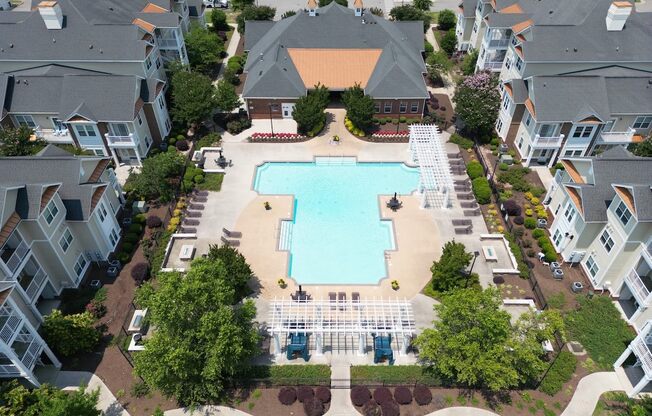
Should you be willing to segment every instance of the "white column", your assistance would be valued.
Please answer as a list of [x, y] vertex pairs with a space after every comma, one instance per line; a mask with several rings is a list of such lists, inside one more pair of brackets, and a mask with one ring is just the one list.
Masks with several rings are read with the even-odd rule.
[[615, 369], [622, 366], [622, 365], [628, 357], [632, 352], [631, 346], [627, 346], [625, 350], [617, 360], [614, 364], [614, 369]]
[[554, 164], [558, 153], [560, 149], [559, 148], [555, 148], [552, 156], [548, 164], [548, 168], [551, 168]]
[[647, 377], [647, 375], [645, 375], [634, 387], [633, 391], [627, 396], [631, 397], [629, 398], [634, 397], [640, 393], [647, 385], [650, 381]]
[[316, 339], [316, 355], [320, 356], [323, 355], [323, 336], [321, 333], [317, 333], [316, 335], [315, 333]]
[[141, 166], [142, 166], [142, 162], [138, 146], [134, 148], [138, 162], [138, 165]]
[[360, 333], [359, 336], [359, 342], [358, 355], [364, 355], [365, 353], [365, 348], [366, 334], [362, 333]]
[[274, 333], [273, 335], [274, 343], [274, 347], [275, 351], [273, 352], [277, 355], [280, 355], [282, 351], [281, 345], [280, 342], [280, 338], [278, 333]]
[[407, 355], [407, 351], [410, 343], [411, 338], [409, 335], [405, 334], [403, 335], [403, 339], [401, 343], [401, 349], [400, 354], [403, 355]]
[[116, 167], [120, 166], [120, 162], [117, 156], [116, 152], [114, 148], [109, 148], [112, 157], [113, 157]]
[[444, 195], [443, 206], [442, 208], [444, 209], [448, 209], [449, 207], [449, 198], [450, 190], [446, 187], [444, 187], [443, 190]]

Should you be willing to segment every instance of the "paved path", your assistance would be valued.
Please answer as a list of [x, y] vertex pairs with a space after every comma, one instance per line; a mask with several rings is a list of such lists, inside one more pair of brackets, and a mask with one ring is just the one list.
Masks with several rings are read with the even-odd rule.
[[426, 33], [426, 39], [433, 47], [435, 51], [439, 51], [440, 49], [439, 45], [438, 44], [434, 35], [433, 28], [437, 27], [433, 23], [428, 29]]
[[225, 70], [227, 62], [229, 58], [235, 56], [240, 39], [240, 34], [237, 29], [237, 24], [229, 24], [233, 29], [233, 33], [226, 51], [227, 56], [223, 59], [223, 63], [220, 68], [219, 72], [214, 84], [216, 84], [218, 80], [222, 78], [223, 73]]
[[100, 392], [98, 407], [103, 411], [105, 416], [129, 416], [129, 414], [121, 405], [113, 394], [99, 377], [89, 372], [79, 371], [61, 371], [57, 373], [55, 380], [51, 383], [62, 390], [78, 390], [81, 384], [86, 384], [88, 392], [99, 388]]
[[239, 416], [249, 416], [249, 414], [242, 411], [236, 409], [223, 406], [201, 406], [193, 409], [187, 408], [182, 408], [165, 411], [163, 415], [170, 416]]
[[606, 392], [611, 391], [622, 391], [623, 387], [617, 376], [616, 372], [599, 372], [588, 375], [581, 379], [570, 402], [561, 415], [562, 416], [585, 416], [592, 413], [601, 395]]
[[344, 360], [337, 362], [340, 360], [334, 360], [331, 367], [331, 384], [333, 388], [331, 390], [331, 402], [329, 410], [326, 415], [329, 416], [348, 416], [358, 414], [350, 399], [350, 364]]
[[447, 408], [433, 412], [425, 416], [500, 416], [495, 413], [487, 410], [471, 407], [451, 407]]

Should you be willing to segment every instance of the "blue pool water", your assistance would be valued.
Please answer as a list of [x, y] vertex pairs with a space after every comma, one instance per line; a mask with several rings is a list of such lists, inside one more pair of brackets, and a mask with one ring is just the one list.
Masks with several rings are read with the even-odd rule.
[[375, 284], [386, 275], [384, 251], [394, 249], [391, 221], [380, 221], [378, 194], [408, 194], [416, 190], [418, 183], [418, 170], [399, 163], [357, 163], [353, 160], [336, 164], [326, 163], [319, 159], [312, 163], [266, 163], [257, 169], [254, 188], [258, 193], [271, 195], [288, 194], [295, 196], [295, 209], [290, 238], [286, 244], [290, 252], [289, 276], [304, 284]]

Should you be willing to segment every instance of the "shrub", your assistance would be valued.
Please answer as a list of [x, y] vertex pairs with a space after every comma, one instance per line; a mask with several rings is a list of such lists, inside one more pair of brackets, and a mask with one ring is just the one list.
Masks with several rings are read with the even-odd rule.
[[174, 226], [175, 227], [179, 225], [180, 221], [180, 217], [176, 216], [175, 216], [170, 219], [169, 224], [170, 226]]
[[439, 30], [446, 31], [450, 29], [455, 27], [456, 23], [456, 15], [452, 10], [448, 9], [443, 9], [440, 13], [438, 17], [438, 22], [437, 20]]
[[536, 219], [529, 217], [524, 219], [524, 226], [528, 229], [534, 230], [537, 226], [537, 222]]
[[98, 319], [102, 317], [106, 314], [107, 310], [106, 306], [100, 301], [96, 301], [94, 298], [93, 300], [87, 304], [85, 308], [87, 312], [91, 313], [95, 319]]
[[143, 226], [139, 224], [131, 224], [128, 229], [128, 232], [133, 233], [140, 235], [141, 234], [143, 230]]
[[122, 250], [129, 253], [133, 252], [134, 248], [134, 243], [124, 242], [122, 246]]
[[475, 179], [483, 176], [484, 174], [484, 170], [482, 165], [477, 161], [470, 161], [467, 165], [466, 170], [467, 174], [471, 179]]
[[302, 403], [309, 399], [312, 399], [314, 396], [314, 392], [312, 388], [308, 386], [299, 386], [297, 390], [297, 400]]
[[232, 134], [237, 134], [251, 127], [251, 120], [245, 117], [238, 120], [229, 121], [226, 125], [227, 131]]
[[321, 401], [321, 402], [326, 403], [330, 402], [331, 398], [331, 394], [330, 389], [326, 387], [321, 386], [317, 388], [315, 392], [315, 397]]
[[374, 390], [373, 397], [376, 402], [382, 406], [385, 402], [391, 401], [393, 398], [392, 393], [388, 388], [384, 387], [379, 387]]
[[371, 393], [367, 387], [363, 386], [355, 386], [351, 391], [351, 399], [354, 405], [361, 406], [370, 401], [371, 397]]
[[407, 119], [405, 116], [401, 116], [399, 119], [400, 123], [406, 123]]
[[512, 200], [508, 200], [504, 202], [503, 203], [503, 207], [509, 216], [517, 216], [521, 215], [521, 208], [516, 201]]
[[365, 416], [382, 416], [382, 411], [379, 405], [373, 400], [369, 400], [369, 401], [365, 403], [363, 408], [361, 413]]
[[429, 405], [432, 400], [432, 394], [429, 388], [424, 385], [419, 384], [415, 386], [413, 392], [415, 401], [420, 405]]
[[531, 258], [535, 256], [535, 251], [531, 249], [529, 249], [528, 251], [527, 249], [526, 255]]
[[131, 258], [131, 254], [126, 252], [121, 252], [117, 254], [116, 257], [122, 264], [125, 264], [129, 262]]
[[278, 394], [278, 398], [280, 403], [287, 406], [291, 405], [295, 402], [297, 398], [296, 391], [293, 387], [282, 387]]
[[146, 222], [146, 218], [145, 214], [141, 214], [143, 213], [135, 215], [132, 218], [132, 223], [143, 224]]
[[128, 243], [133, 244], [139, 241], [140, 237], [139, 235], [132, 233], [127, 233], [123, 238], [123, 243]]
[[323, 403], [319, 400], [315, 398], [310, 398], [303, 402], [304, 405], [304, 409], [306, 416], [322, 416], [325, 411]]
[[537, 218], [540, 219], [547, 219], [548, 217], [548, 215], [546, 211], [544, 210], [540, 210], [538, 211], [537, 212]]
[[193, 177], [193, 181], [196, 185], [197, 184], [203, 183], [205, 178], [203, 174], [198, 174]]
[[404, 386], [400, 386], [395, 388], [394, 393], [394, 397], [397, 402], [398, 403], [402, 405], [406, 405], [411, 403], [413, 398], [410, 389]]
[[44, 318], [41, 328], [43, 332], [43, 337], [47, 343], [56, 353], [66, 357], [73, 356], [79, 353], [92, 351], [99, 341], [101, 334], [94, 327], [95, 318], [90, 313], [86, 312], [79, 314], [66, 315], [64, 316], [60, 310], [56, 309]]
[[131, 273], [132, 278], [139, 284], [143, 283], [147, 279], [149, 270], [149, 264], [145, 262], [142, 262], [137, 264], [132, 268]]
[[455, 133], [450, 136], [449, 142], [454, 143], [466, 150], [470, 149], [472, 148], [474, 144], [473, 140], [463, 137], [456, 133]]
[[513, 230], [513, 234], [517, 237], [519, 238], [523, 236], [524, 234], [524, 229], [521, 227], [517, 227]]
[[529, 217], [531, 217], [533, 214], [533, 210], [530, 208], [529, 208], [525, 210], [525, 215]]
[[524, 218], [521, 216], [517, 216], [513, 218], [513, 220], [514, 224], [519, 225], [523, 225], [524, 223]]
[[532, 247], [532, 241], [528, 239], [526, 239], [522, 241], [522, 245], [524, 248], [528, 248]]
[[351, 380], [353, 385], [371, 383], [375, 384], [390, 383], [396, 385], [411, 385], [416, 383], [441, 386], [441, 381], [430, 372], [426, 372], [422, 366], [418, 365], [384, 366], [372, 365], [364, 365], [360, 366], [351, 366]]
[[509, 169], [509, 165], [506, 163], [500, 163], [499, 166], [499, 170], [503, 171], [507, 171]]
[[577, 363], [577, 359], [570, 351], [561, 351], [544, 378], [541, 382], [539, 390], [551, 396], [552, 396], [562, 390], [564, 384], [570, 380], [576, 368]]
[[541, 187], [531, 187], [531, 189], [530, 191], [533, 196], [537, 198], [541, 197], [546, 191], [545, 188]]
[[190, 148], [189, 147], [188, 141], [184, 140], [181, 140], [176, 142], [175, 147], [180, 151], [186, 151]]
[[150, 215], [147, 219], [146, 223], [148, 228], [157, 228], [161, 226], [162, 222], [161, 218], [155, 215]]
[[399, 124], [399, 119], [397, 119], [393, 118], [392, 120], [391, 118], [391, 123], [395, 125]]
[[382, 415], [385, 416], [400, 416], [400, 408], [399, 404], [395, 401], [391, 400], [384, 403], [381, 403]]
[[138, 398], [141, 398], [149, 394], [150, 390], [149, 386], [145, 383], [141, 381], [139, 381], [132, 385], [131, 391], [131, 395]]
[[538, 205], [540, 202], [539, 198], [535, 197], [532, 197], [530, 200], [531, 204], [534, 205]]
[[532, 237], [536, 239], [538, 239], [546, 235], [544, 230], [540, 229], [536, 229], [532, 231]]
[[472, 189], [476, 199], [479, 204], [486, 204], [491, 202], [491, 189], [489, 183], [487, 179], [483, 177], [479, 177], [472, 181]]

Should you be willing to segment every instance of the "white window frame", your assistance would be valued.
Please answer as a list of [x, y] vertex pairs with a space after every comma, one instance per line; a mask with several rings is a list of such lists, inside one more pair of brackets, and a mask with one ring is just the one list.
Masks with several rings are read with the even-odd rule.
[[113, 247], [115, 247], [119, 239], [119, 236], [115, 229], [112, 229], [109, 235], [109, 239]]
[[570, 225], [574, 219], [576, 214], [576, 210], [572, 203], [568, 202], [564, 212], [564, 217]]
[[399, 105], [399, 113], [407, 113], [407, 109], [408, 105], [407, 102], [403, 101], [401, 101]]
[[560, 245], [563, 237], [563, 235], [558, 228], [553, 235], [552, 243], [553, 242], [555, 246], [555, 247], [559, 248]]
[[88, 264], [88, 260], [85, 258], [84, 253], [80, 254], [75, 263], [73, 267], [75, 273], [78, 278], [81, 278]]
[[614, 211], [615, 214], [618, 218], [623, 226], [627, 226], [633, 215], [627, 206], [624, 201], [621, 200]]
[[74, 238], [68, 227], [66, 227], [59, 241], [59, 244], [63, 252], [66, 253], [69, 248], [74, 240]]
[[377, 115], [378, 114], [381, 112], [381, 104], [379, 102], [375, 102], [374, 105], [374, 111]]
[[[549, 123], [539, 124], [538, 134], [542, 137], [555, 137], [557, 126], [556, 124]], [[549, 132], [544, 133], [543, 135], [544, 129], [549, 129]]]
[[578, 126], [574, 126], [573, 132], [571, 136], [573, 138], [591, 138], [595, 129], [595, 126], [591, 125], [576, 125]]
[[100, 222], [104, 222], [106, 218], [108, 215], [108, 213], [103, 203], [101, 201], [98, 205], [98, 214], [100, 221]]
[[529, 111], [526, 108], [526, 113], [525, 124], [528, 128], [530, 126], [532, 119], [532, 117]]
[[416, 102], [411, 102], [410, 108], [410, 112], [413, 113], [417, 113], [419, 108], [419, 103], [415, 101]]
[[587, 270], [587, 271], [591, 276], [593, 279], [599, 272], [599, 267], [596, 261], [595, 260], [593, 254], [586, 259], [585, 266]]
[[635, 120], [633, 124], [633, 128], [639, 130], [644, 130], [649, 129], [652, 124], [652, 116], [648, 115], [649, 116], [638, 116]]
[[142, 109], [137, 115], [137, 120], [139, 125], [142, 125], [143, 123], [141, 115]]
[[502, 104], [502, 108], [507, 112], [511, 104], [511, 100], [508, 93], [505, 93], [503, 99]]
[[26, 114], [15, 114], [13, 117], [18, 125], [28, 127], [32, 129], [38, 127], [33, 118], [32, 115]]
[[45, 220], [48, 225], [51, 225], [54, 220], [60, 211], [56, 205], [54, 200], [51, 200], [46, 206], [43, 211], [43, 215]]
[[392, 103], [390, 102], [384, 102], [384, 105], [383, 110], [385, 114], [391, 113], [392, 111]]
[[74, 124], [75, 132], [78, 136], [79, 137], [99, 137], [95, 128], [92, 124]]
[[601, 235], [600, 237], [600, 241], [607, 253], [610, 253], [613, 248], [614, 244], [615, 244], [608, 230], [606, 228]]
[[522, 70], [523, 62], [523, 60], [517, 54], [515, 65], [519, 72]]

